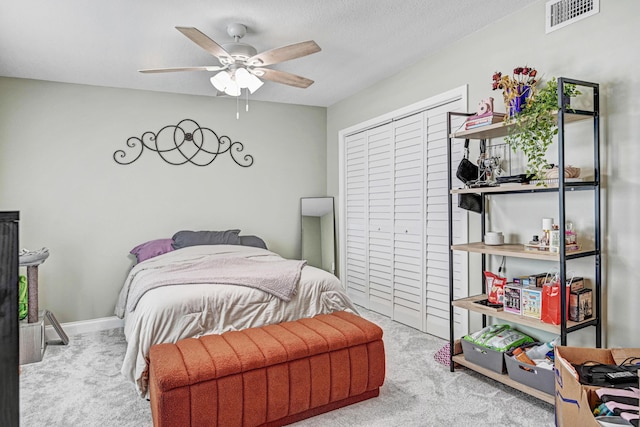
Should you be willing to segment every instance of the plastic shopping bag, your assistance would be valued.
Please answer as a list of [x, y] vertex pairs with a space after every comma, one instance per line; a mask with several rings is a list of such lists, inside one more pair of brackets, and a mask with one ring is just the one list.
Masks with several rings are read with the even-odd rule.
[[19, 311], [18, 309], [19, 320], [22, 320], [27, 317], [28, 311], [28, 292], [27, 279], [24, 275], [20, 275], [19, 278]]
[[[561, 321], [561, 305], [560, 282], [556, 280], [545, 284], [542, 289], [542, 307], [541, 320], [546, 323], [557, 325], [559, 325]], [[568, 316], [569, 306], [569, 302], [570, 286], [564, 286], [566, 293], [566, 310], [565, 312]]]

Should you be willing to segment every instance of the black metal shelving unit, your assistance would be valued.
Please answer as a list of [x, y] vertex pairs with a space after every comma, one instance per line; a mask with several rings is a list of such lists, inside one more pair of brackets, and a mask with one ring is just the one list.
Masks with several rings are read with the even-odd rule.
[[19, 212], [0, 212], [0, 425], [10, 427], [19, 426], [19, 346], [18, 303], [18, 234]]
[[[602, 345], [602, 334], [601, 211], [599, 104], [599, 84], [561, 77], [558, 80], [558, 109], [557, 113], [558, 135], [558, 170], [563, 171], [565, 167], [565, 127], [568, 123], [592, 119], [593, 123], [593, 156], [594, 176], [592, 181], [574, 182], [566, 182], [563, 173], [559, 174], [557, 185], [540, 186], [532, 185], [475, 188], [471, 189], [452, 189], [452, 143], [454, 139], [479, 140], [481, 150], [489, 139], [506, 136], [509, 132], [510, 125], [499, 123], [466, 131], [453, 133], [452, 120], [456, 117], [473, 115], [469, 113], [449, 112], [447, 121], [448, 189], [449, 281], [450, 309], [450, 368], [453, 373], [456, 363], [465, 366], [548, 402], [553, 404], [553, 397], [526, 386], [516, 383], [504, 374], [497, 374], [466, 361], [459, 351], [454, 334], [454, 307], [458, 307], [482, 314], [483, 326], [487, 325], [487, 317], [493, 317], [560, 335], [561, 344], [566, 346], [568, 333], [588, 327], [595, 327], [595, 344], [599, 349]], [[595, 270], [593, 291], [594, 309], [594, 318], [581, 322], [572, 322], [567, 320], [566, 293], [561, 291], [561, 324], [557, 326], [544, 323], [536, 319], [526, 318], [510, 313], [494, 312], [472, 302], [482, 296], [470, 297], [458, 300], [454, 300], [453, 254], [455, 250], [482, 253], [482, 270], [486, 269], [486, 255], [495, 255], [544, 260], [558, 263], [561, 283], [566, 283], [567, 261], [580, 258], [593, 257]], [[594, 191], [594, 247], [587, 250], [567, 253], [565, 245], [560, 245], [558, 254], [545, 254], [527, 252], [522, 245], [486, 246], [481, 242], [462, 245], [453, 245], [452, 201], [454, 196], [463, 193], [474, 193], [482, 195], [481, 236], [485, 236], [486, 210], [486, 195], [502, 195], [544, 193], [554, 192], [558, 194], [558, 224], [566, 224], [566, 193], [574, 191]], [[566, 84], [576, 85], [580, 88], [588, 88], [592, 93], [592, 111], [571, 109], [568, 99], [562, 95]], [[484, 278], [482, 278], [482, 295], [486, 294]]]

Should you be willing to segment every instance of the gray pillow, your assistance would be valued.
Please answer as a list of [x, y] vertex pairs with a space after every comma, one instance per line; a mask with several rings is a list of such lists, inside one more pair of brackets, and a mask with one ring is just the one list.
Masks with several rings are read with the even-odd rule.
[[252, 235], [247, 235], [249, 236], [239, 236], [241, 241], [241, 245], [246, 246], [258, 247], [259, 248], [267, 249], [266, 243], [260, 238], [256, 236]]
[[216, 245], [221, 244], [238, 245], [242, 244], [238, 235], [240, 231], [239, 229], [232, 229], [234, 230], [218, 231], [180, 231], [173, 235], [174, 242], [172, 245], [174, 249], [178, 249], [191, 246], [202, 245]]

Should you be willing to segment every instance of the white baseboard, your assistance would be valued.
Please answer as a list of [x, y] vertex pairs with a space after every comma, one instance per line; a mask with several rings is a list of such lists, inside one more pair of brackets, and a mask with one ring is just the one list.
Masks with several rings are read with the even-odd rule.
[[[107, 317], [73, 322], [64, 323], [60, 324], [62, 328], [67, 335], [73, 335], [81, 333], [93, 332], [117, 328], [124, 327], [124, 320], [114, 316]], [[47, 325], [45, 333], [47, 339], [54, 339], [58, 338], [57, 334], [51, 325]]]

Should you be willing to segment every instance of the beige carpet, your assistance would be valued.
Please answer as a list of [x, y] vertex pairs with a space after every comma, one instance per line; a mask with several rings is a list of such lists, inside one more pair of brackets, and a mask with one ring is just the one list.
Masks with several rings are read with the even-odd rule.
[[[453, 373], [433, 359], [433, 354], [444, 345], [445, 341], [391, 321], [385, 317], [363, 309], [360, 314], [383, 327], [387, 359], [387, 376], [379, 397], [299, 422], [296, 426], [328, 427], [379, 426], [502, 426], [541, 427], [554, 425], [553, 406], [467, 370], [459, 370]], [[25, 365], [20, 379], [21, 423], [23, 427], [58, 426], [143, 427], [152, 425], [149, 403], [138, 397], [134, 387], [121, 376], [120, 369], [126, 346], [122, 329], [70, 336], [69, 346], [48, 346], [42, 362]]]

